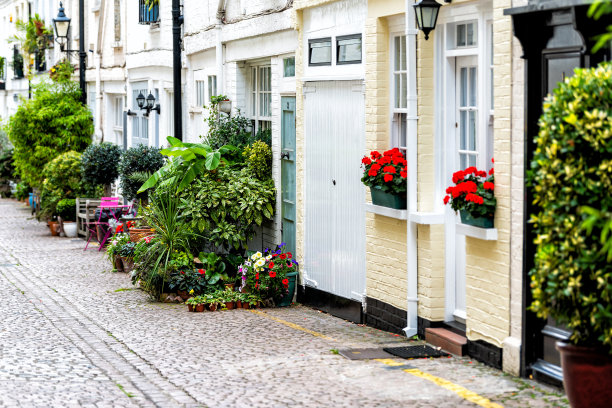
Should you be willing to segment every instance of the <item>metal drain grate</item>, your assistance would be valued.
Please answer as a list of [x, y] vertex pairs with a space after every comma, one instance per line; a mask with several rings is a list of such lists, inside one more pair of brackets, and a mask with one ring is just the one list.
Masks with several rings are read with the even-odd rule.
[[353, 360], [379, 359], [394, 358], [394, 356], [379, 348], [365, 348], [361, 349], [344, 349], [338, 350], [338, 353], [348, 359]]
[[388, 348], [384, 348], [383, 350], [395, 356], [408, 359], [413, 358], [427, 358], [431, 357], [436, 358], [449, 356], [449, 354], [426, 345], [417, 345], [413, 346], [401, 347]]

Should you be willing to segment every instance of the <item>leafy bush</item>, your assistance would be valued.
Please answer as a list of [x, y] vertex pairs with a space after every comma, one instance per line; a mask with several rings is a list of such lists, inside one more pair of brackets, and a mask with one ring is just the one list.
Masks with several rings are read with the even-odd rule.
[[206, 137], [206, 141], [214, 150], [226, 145], [232, 145], [237, 147], [241, 147], [251, 142], [251, 132], [247, 132], [247, 128], [251, 126], [250, 120], [242, 116], [239, 109], [234, 117], [228, 115], [219, 111], [219, 103], [227, 99], [226, 95], [220, 95], [211, 97], [211, 103], [209, 107], [209, 114], [206, 120], [208, 127], [208, 133]]
[[247, 146], [244, 148], [243, 155], [248, 169], [253, 176], [261, 180], [271, 179], [272, 173], [271, 175], [272, 167], [272, 150], [268, 145], [261, 141], [257, 141], [251, 146]]
[[81, 154], [74, 151], [69, 151], [58, 156], [44, 167], [43, 173], [44, 179], [41, 191], [41, 210], [39, 213], [39, 218], [48, 218], [58, 213], [56, 207], [62, 198], [75, 198], [79, 195], [86, 193], [91, 193], [92, 188], [84, 183], [81, 176]]
[[238, 170], [226, 167], [220, 167], [215, 171], [208, 171], [201, 174], [180, 194], [181, 200], [180, 211], [189, 220], [192, 229], [201, 233], [209, 243], [221, 249], [217, 252], [227, 252], [231, 249], [246, 248], [248, 241], [253, 237], [255, 225], [261, 225], [266, 219], [270, 220], [273, 216], [273, 207], [275, 199], [275, 188], [272, 180], [261, 181], [251, 176], [247, 169]]
[[537, 251], [534, 268], [531, 272], [533, 300], [531, 309], [544, 318], [551, 316], [572, 330], [571, 341], [576, 344], [597, 345], [603, 344], [612, 351], [612, 263], [607, 261], [605, 251], [601, 250], [600, 238], [604, 221], [591, 224], [592, 234], [584, 234], [581, 227], [588, 215], [579, 209], [583, 207], [594, 207], [605, 213], [612, 210], [612, 64], [606, 63], [592, 69], [577, 69], [573, 77], [567, 79], [545, 100], [529, 180], [534, 196], [535, 213], [532, 217]]
[[26, 183], [22, 182], [21, 182], [16, 185], [16, 191], [15, 196], [18, 200], [22, 200], [28, 198], [31, 191], [31, 189]]
[[118, 168], [121, 157], [122, 151], [120, 147], [111, 143], [105, 142], [100, 144], [92, 144], [83, 152], [81, 168], [84, 181], [91, 184], [98, 185], [109, 185], [119, 176], [119, 170]]
[[13, 152], [12, 150], [8, 150], [4, 151], [0, 151], [0, 180], [5, 180], [13, 178], [14, 169]]
[[63, 199], [58, 202], [56, 208], [57, 215], [61, 217], [65, 221], [76, 221], [76, 199]]
[[44, 179], [43, 172], [43, 167], [61, 153], [73, 150], [81, 153], [91, 142], [91, 136], [93, 132], [93, 121], [89, 109], [80, 103], [80, 91], [76, 82], [66, 82], [59, 84], [51, 84], [44, 82], [33, 86], [34, 92], [33, 99], [22, 101], [16, 112], [9, 120], [6, 128], [10, 140], [14, 147], [14, 163], [17, 171], [22, 180], [32, 187], [41, 187]]
[[[124, 152], [120, 163], [119, 164], [120, 184], [122, 191], [124, 197], [129, 200], [136, 198], [138, 190], [150, 175], [159, 169], [164, 165], [164, 158], [158, 148], [141, 145], [140, 146], [131, 148]], [[150, 173], [145, 177], [139, 176], [143, 174]]]

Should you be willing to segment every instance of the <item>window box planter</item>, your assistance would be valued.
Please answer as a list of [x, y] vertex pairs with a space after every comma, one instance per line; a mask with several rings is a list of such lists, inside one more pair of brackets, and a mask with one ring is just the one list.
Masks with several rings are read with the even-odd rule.
[[460, 210], [461, 222], [466, 225], [469, 225], [482, 228], [494, 228], [494, 219], [491, 217], [472, 217], [470, 213], [466, 210]]
[[150, 24], [157, 23], [159, 20], [159, 4], [155, 4], [151, 7], [146, 4], [144, 0], [139, 0], [139, 24], [149, 25]]
[[371, 189], [372, 204], [389, 208], [402, 210], [407, 208], [406, 195], [399, 195], [383, 192], [377, 185]]

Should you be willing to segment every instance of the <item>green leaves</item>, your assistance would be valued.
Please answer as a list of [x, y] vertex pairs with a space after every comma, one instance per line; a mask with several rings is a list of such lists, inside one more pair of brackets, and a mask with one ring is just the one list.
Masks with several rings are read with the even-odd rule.
[[204, 144], [185, 143], [176, 138], [169, 136], [167, 139], [171, 147], [161, 150], [161, 154], [175, 158], [174, 160], [154, 173], [139, 189], [137, 193], [142, 193], [148, 189], [154, 187], [159, 181], [163, 177], [173, 170], [177, 173], [177, 177], [181, 180], [178, 186], [178, 192], [184, 190], [204, 169], [209, 170], [214, 170], [218, 168], [223, 161], [222, 154], [236, 149], [232, 146], [224, 146], [220, 149], [214, 150], [209, 146]]
[[571, 329], [573, 342], [598, 346], [603, 344], [612, 350], [612, 312], [608, 305], [612, 304], [612, 175], [610, 164], [612, 153], [612, 64], [605, 63], [596, 68], [576, 70], [574, 76], [561, 83], [545, 101], [543, 112], [539, 122], [540, 130], [535, 140], [536, 148], [527, 181], [533, 193], [534, 212], [531, 216], [534, 230], [537, 253], [534, 269], [530, 272], [533, 301], [530, 308], [541, 317], [551, 316]]

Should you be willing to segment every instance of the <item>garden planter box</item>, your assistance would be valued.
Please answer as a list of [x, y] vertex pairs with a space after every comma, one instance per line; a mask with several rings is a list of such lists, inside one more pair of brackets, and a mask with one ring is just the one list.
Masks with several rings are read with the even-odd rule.
[[394, 209], [407, 209], [406, 199], [406, 195], [398, 195], [385, 192], [381, 191], [378, 187], [374, 187], [369, 191], [371, 191], [372, 203], [375, 205], [382, 206]]
[[289, 272], [286, 276], [289, 281], [288, 290], [289, 288], [289, 293], [279, 300], [277, 304], [278, 307], [285, 307], [290, 306], [294, 296], [296, 286], [296, 282], [298, 274], [298, 272]]
[[138, 242], [144, 238], [148, 236], [149, 236], [153, 235], [153, 232], [151, 228], [131, 228], [130, 230], [129, 228], [130, 240], [133, 242]]
[[461, 222], [466, 225], [469, 225], [482, 228], [494, 228], [494, 221], [493, 217], [479, 217], [475, 218], [471, 216], [469, 212], [465, 210], [460, 210]]

